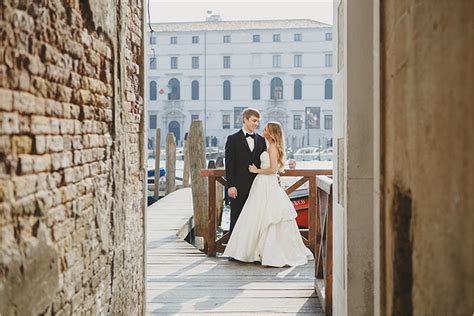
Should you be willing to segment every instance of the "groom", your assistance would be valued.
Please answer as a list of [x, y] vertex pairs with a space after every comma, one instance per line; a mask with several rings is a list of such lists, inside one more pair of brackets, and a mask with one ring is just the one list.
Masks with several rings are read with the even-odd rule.
[[242, 129], [228, 137], [225, 148], [225, 159], [226, 177], [228, 185], [228, 195], [230, 199], [231, 207], [230, 234], [232, 232], [243, 207], [248, 197], [250, 189], [256, 175], [248, 171], [248, 165], [254, 164], [259, 169], [261, 164], [260, 157], [261, 153], [266, 151], [266, 143], [264, 138], [255, 132], [260, 120], [260, 114], [256, 109], [248, 108], [243, 111], [243, 125]]

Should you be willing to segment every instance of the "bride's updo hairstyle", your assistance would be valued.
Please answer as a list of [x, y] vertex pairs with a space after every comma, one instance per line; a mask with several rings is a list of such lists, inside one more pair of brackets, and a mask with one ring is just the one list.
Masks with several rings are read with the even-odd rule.
[[285, 156], [284, 147], [285, 149], [283, 130], [280, 123], [272, 121], [273, 122], [268, 122], [266, 126], [268, 134], [275, 145], [277, 150], [278, 155], [277, 156], [277, 161], [279, 165], [280, 172], [283, 172], [284, 169], [283, 169], [285, 161]]

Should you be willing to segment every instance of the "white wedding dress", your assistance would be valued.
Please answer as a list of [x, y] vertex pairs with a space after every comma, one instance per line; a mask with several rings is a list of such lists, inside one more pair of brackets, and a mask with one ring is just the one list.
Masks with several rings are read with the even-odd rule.
[[[286, 193], [279, 185], [276, 174], [265, 175], [258, 174], [253, 183], [248, 198], [236, 223], [223, 255], [234, 258], [240, 261], [249, 262], [260, 261], [262, 265], [276, 267], [304, 265], [313, 258], [312, 252], [304, 245], [295, 220], [297, 215], [293, 205]], [[260, 155], [262, 169], [270, 167], [270, 159], [267, 151]]]

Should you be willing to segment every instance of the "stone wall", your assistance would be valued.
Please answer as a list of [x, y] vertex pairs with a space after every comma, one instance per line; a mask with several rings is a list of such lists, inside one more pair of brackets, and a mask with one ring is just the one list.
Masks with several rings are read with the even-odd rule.
[[142, 4], [140, 0], [123, 1], [77, 0], [3, 0], [0, 12], [0, 309], [0, 315], [35, 315], [92, 314], [137, 315], [143, 313], [144, 283], [144, 219], [143, 90], [142, 39], [143, 25]]
[[382, 20], [381, 84], [383, 88], [381, 98], [383, 141], [381, 147], [385, 226], [385, 272], [386, 309], [380, 314], [391, 315], [471, 315], [474, 310], [474, 232], [473, 228], [474, 218], [474, 110], [473, 106], [474, 28], [472, 16], [474, 5], [473, 0], [439, 1], [405, 1], [389, 0], [381, 2]]

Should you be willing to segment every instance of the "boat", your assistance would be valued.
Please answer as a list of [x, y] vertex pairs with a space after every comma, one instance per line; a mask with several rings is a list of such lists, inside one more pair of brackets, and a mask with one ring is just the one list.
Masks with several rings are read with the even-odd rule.
[[[153, 183], [153, 181], [155, 176], [155, 169], [149, 169], [148, 171], [147, 169], [147, 175], [148, 181], [149, 183], [151, 178]], [[165, 169], [161, 167], [160, 168], [160, 175], [158, 176], [162, 177], [166, 175]]]
[[[154, 187], [155, 173], [155, 169], [148, 169], [147, 172], [147, 204], [148, 206], [152, 204], [157, 201], [157, 199], [154, 195]], [[160, 178], [165, 177], [166, 173], [165, 169], [160, 167]], [[160, 184], [161, 186], [161, 182], [160, 180]]]
[[289, 197], [294, 206], [297, 213], [297, 217], [296, 220], [297, 224], [300, 229], [307, 229], [309, 226], [309, 210], [308, 189], [303, 189], [296, 190], [289, 195]]

